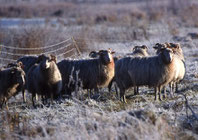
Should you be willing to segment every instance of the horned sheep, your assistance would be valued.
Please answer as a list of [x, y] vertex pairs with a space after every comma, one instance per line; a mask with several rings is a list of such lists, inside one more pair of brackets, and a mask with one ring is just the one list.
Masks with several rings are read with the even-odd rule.
[[11, 97], [16, 95], [22, 90], [25, 83], [25, 74], [21, 67], [22, 67], [21, 62], [20, 64], [14, 65], [13, 65], [10, 67], [6, 68], [6, 67], [0, 70], [0, 106], [3, 107], [3, 104], [7, 104], [7, 102]]
[[[23, 66], [23, 69], [26, 75], [27, 75], [27, 74], [29, 70], [34, 64], [38, 64], [39, 63], [43, 60], [47, 59], [48, 56], [43, 54], [44, 55], [38, 55], [40, 56], [34, 55], [28, 55], [20, 57], [17, 61], [18, 62], [22, 62]], [[26, 89], [27, 89], [27, 85], [25, 85], [24, 89], [22, 91], [23, 97], [23, 101], [26, 102], [25, 88]], [[50, 56], [55, 59], [54, 60], [56, 63], [56, 57], [53, 55]]]
[[112, 54], [115, 53], [110, 50], [99, 50], [101, 51], [97, 52], [98, 57], [93, 59], [72, 60], [67, 60], [65, 59], [58, 63], [58, 67], [61, 73], [63, 80], [63, 88], [62, 90], [69, 95], [76, 89], [76, 85], [80, 86], [81, 84], [83, 89], [96, 89], [104, 87], [107, 87], [109, 83], [112, 79], [114, 76], [115, 70], [114, 66], [114, 62]]
[[145, 57], [137, 57], [133, 58], [131, 57], [126, 57], [121, 59], [117, 61], [115, 71], [115, 77], [116, 83], [118, 86], [120, 90], [120, 101], [122, 98], [124, 102], [126, 102], [125, 97], [125, 90], [133, 86], [139, 86], [146, 85], [150, 87], [154, 87], [155, 89], [155, 101], [157, 98], [157, 93], [159, 96], [159, 100], [161, 100], [161, 88], [166, 85], [173, 79], [175, 68], [175, 63], [176, 63], [174, 55], [172, 50], [168, 48], [162, 48], [157, 56]]
[[[179, 43], [164, 43], [167, 45], [163, 46], [165, 45], [158, 43], [153, 47], [155, 49], [157, 54], [158, 54], [160, 49], [164, 47], [166, 47], [172, 49], [175, 55], [175, 56], [177, 59], [175, 74], [173, 80], [169, 85], [170, 86], [171, 94], [173, 94], [174, 92], [174, 85], [176, 85], [176, 87], [175, 92], [178, 92], [178, 83], [184, 78], [185, 74], [185, 61], [182, 49]], [[166, 89], [164, 89], [164, 92], [166, 92]]]
[[37, 94], [42, 96], [43, 102], [44, 103], [45, 98], [51, 98], [51, 104], [53, 101], [54, 96], [56, 97], [60, 95], [60, 93], [62, 86], [62, 78], [59, 70], [55, 62], [57, 61], [55, 59], [54, 61], [54, 56], [48, 55], [47, 57], [43, 55], [41, 55], [37, 58], [40, 59], [43, 57], [46, 59], [42, 59], [42, 61], [38, 64], [34, 64], [29, 70], [27, 76], [27, 89], [31, 94], [32, 92], [32, 98], [33, 106], [35, 106], [34, 99], [34, 97], [36, 96], [36, 92]]
[[[148, 47], [145, 45], [140, 45], [142, 46], [137, 46], [133, 47], [132, 52], [133, 53], [129, 53], [125, 55], [128, 56], [135, 58], [133, 57], [145, 57], [149, 56], [148, 51]], [[135, 95], [139, 94], [139, 87], [138, 86], [134, 86], [134, 93]], [[114, 78], [110, 83], [108, 87], [110, 93], [112, 85], [113, 81], [115, 81]], [[115, 61], [115, 66], [116, 64], [116, 62], [118, 59]]]

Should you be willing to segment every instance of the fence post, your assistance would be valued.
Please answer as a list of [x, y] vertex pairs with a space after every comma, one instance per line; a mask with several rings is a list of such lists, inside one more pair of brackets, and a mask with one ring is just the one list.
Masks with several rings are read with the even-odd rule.
[[73, 36], [72, 39], [72, 40], [74, 44], [75, 48], [76, 48], [79, 55], [80, 57], [81, 53], [79, 47], [78, 48], [77, 44]]

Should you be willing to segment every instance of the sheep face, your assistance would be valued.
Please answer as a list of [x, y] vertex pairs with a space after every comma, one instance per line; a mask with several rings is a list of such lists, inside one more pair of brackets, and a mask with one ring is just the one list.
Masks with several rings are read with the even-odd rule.
[[40, 64], [43, 70], [46, 70], [50, 68], [51, 61], [52, 62], [56, 63], [56, 57], [53, 55], [47, 55], [49, 56], [44, 55], [40, 55], [38, 58], [38, 61], [40, 61]]
[[52, 62], [52, 60], [48, 59], [45, 60], [41, 62], [40, 63], [42, 69], [45, 70], [49, 69]]
[[136, 51], [137, 50], [142, 49], [146, 51], [148, 50], [148, 47], [145, 45], [141, 45], [143, 46], [135, 46], [132, 51]]
[[163, 48], [161, 49], [160, 49], [162, 57], [162, 60], [167, 64], [171, 63], [173, 60], [173, 54], [174, 56], [172, 49], [168, 48]]
[[11, 71], [11, 73], [13, 77], [13, 82], [15, 83], [19, 83], [21, 85], [25, 85], [25, 73], [21, 68], [17, 67], [13, 67]]
[[179, 52], [183, 53], [183, 52], [179, 43], [169, 43], [167, 46], [167, 47], [172, 49], [174, 53]]
[[132, 51], [132, 54], [129, 54], [137, 57], [140, 57], [149, 56], [148, 51], [148, 50], [147, 46], [143, 45], [141, 46], [135, 46]]
[[97, 53], [99, 54], [99, 58], [101, 59], [103, 64], [105, 64], [105, 65], [110, 63], [114, 61], [112, 54], [116, 53], [114, 52], [113, 52], [110, 50], [101, 50]]

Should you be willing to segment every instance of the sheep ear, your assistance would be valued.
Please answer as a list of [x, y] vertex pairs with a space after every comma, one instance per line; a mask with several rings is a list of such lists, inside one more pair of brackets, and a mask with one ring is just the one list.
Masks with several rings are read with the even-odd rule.
[[24, 69], [24, 66], [22, 62], [20, 61], [19, 60], [18, 65], [19, 67], [23, 69]]
[[176, 49], [180, 48], [180, 44], [179, 43], [175, 43], [175, 48], [178, 48]]
[[172, 44], [173, 43], [165, 43], [166, 47], [171, 48]]
[[111, 54], [114, 54], [115, 52], [116, 51], [112, 51]]
[[102, 54], [103, 52], [103, 50], [99, 50], [97, 53], [98, 56]]
[[159, 47], [155, 45], [155, 46], [152, 47], [157, 50], [158, 48]]
[[138, 47], [139, 46], [134, 46], [136, 47], [133, 47], [132, 51], [136, 50]]
[[140, 46], [144, 49], [148, 50], [148, 47], [145, 45]]
[[99, 50], [98, 53], [102, 53], [103, 51], [104, 50]]
[[51, 60], [52, 60], [56, 63], [57, 63], [57, 59], [55, 55], [50, 54]]
[[93, 55], [97, 55], [97, 52], [96, 51], [92, 51], [89, 53], [89, 57], [93, 57]]
[[114, 50], [113, 52], [111, 48], [110, 48], [107, 50], [111, 53], [109, 54], [114, 54], [115, 52]]

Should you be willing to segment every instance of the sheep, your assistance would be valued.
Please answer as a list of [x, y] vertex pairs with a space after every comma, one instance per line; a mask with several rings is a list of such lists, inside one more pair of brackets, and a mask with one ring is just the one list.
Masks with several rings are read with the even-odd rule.
[[[178, 92], [178, 83], [184, 78], [185, 72], [185, 61], [184, 57], [183, 52], [179, 43], [166, 43], [165, 42], [166, 46], [161, 45], [163, 44], [157, 43], [153, 48], [158, 51], [156, 51], [157, 55], [159, 53], [159, 49], [163, 47], [167, 47], [173, 50], [174, 53], [178, 60], [178, 62], [176, 64], [176, 68], [177, 68], [175, 72], [175, 75], [173, 81], [169, 84], [171, 92], [171, 96], [174, 92], [174, 85], [176, 85], [176, 89], [175, 92]], [[164, 92], [166, 92], [166, 89], [164, 89]]]
[[[143, 46], [136, 46], [132, 49], [132, 53], [128, 55], [130, 55], [134, 57], [145, 57], [149, 56], [148, 51], [148, 47], [145, 45], [141, 45]], [[134, 93], [135, 95], [139, 94], [139, 87], [138, 86], [134, 86]]]
[[[37, 94], [42, 96], [43, 104], [44, 102], [44, 97], [47, 98], [51, 97], [51, 103], [53, 103], [53, 99], [54, 97], [58, 97], [62, 88], [62, 78], [59, 70], [55, 62], [56, 62], [56, 60], [54, 56], [50, 55], [46, 56], [44, 55], [40, 55], [38, 58], [38, 60], [42, 59], [42, 61], [38, 64], [34, 64], [29, 70], [27, 74], [27, 89], [31, 94], [32, 92], [32, 102], [34, 107], [35, 107], [34, 98], [36, 96], [36, 92]], [[42, 58], [44, 57], [45, 59]]]
[[0, 71], [0, 105], [2, 109], [4, 103], [5, 104], [6, 104], [7, 107], [7, 101], [13, 96], [17, 95], [22, 89], [25, 83], [25, 72], [22, 70], [21, 65], [21, 64], [16, 65], [18, 66], [14, 66], [7, 68], [5, 68]]
[[165, 45], [160, 43], [156, 43], [154, 47], [152, 47], [156, 50], [156, 54], [158, 54], [159, 53], [161, 48], [168, 47], [172, 49], [175, 55], [176, 54], [182, 61], [186, 61], [185, 60], [182, 49], [179, 43], [167, 43], [166, 41]]
[[145, 45], [141, 45], [143, 46], [137, 46], [133, 47], [132, 52], [132, 53], [127, 54], [130, 55], [134, 57], [144, 57], [149, 56], [148, 51], [148, 47]]
[[160, 53], [156, 56], [146, 57], [125, 57], [121, 59], [116, 62], [115, 75], [115, 80], [117, 85], [120, 90], [120, 100], [122, 100], [126, 103], [125, 96], [125, 90], [133, 86], [139, 86], [146, 85], [150, 87], [154, 87], [155, 89], [155, 101], [157, 98], [157, 92], [159, 96], [159, 100], [161, 100], [161, 88], [169, 83], [173, 79], [175, 68], [175, 58], [172, 50], [168, 48], [162, 48]]
[[182, 49], [179, 43], [169, 43], [168, 42], [167, 47], [172, 49], [174, 53], [179, 59], [176, 68], [177, 66], [177, 70], [175, 74], [175, 79], [174, 77], [173, 82], [170, 83], [170, 87], [172, 95], [174, 92], [174, 85], [176, 86], [175, 88], [175, 92], [178, 92], [178, 83], [184, 78], [185, 74], [185, 60]]
[[[143, 46], [137, 46], [133, 47], [132, 52], [132, 53], [125, 54], [128, 56], [135, 57], [144, 57], [149, 56], [148, 51], [148, 47], [145, 45], [141, 45]], [[134, 86], [134, 93], [135, 95], [139, 94], [139, 87], [138, 86]], [[113, 81], [115, 81], [114, 78], [110, 83], [108, 87], [110, 93], [112, 85]], [[115, 60], [114, 58], [115, 64], [116, 65], [116, 61], [118, 60], [117, 58], [115, 62]], [[118, 95], [117, 91], [116, 94]]]
[[[137, 46], [133, 47], [132, 52], [133, 53], [129, 53], [125, 54], [128, 56], [137, 57], [144, 57], [149, 56], [148, 51], [148, 47], [145, 45], [141, 45], [143, 46]], [[97, 57], [97, 55], [95, 51], [93, 51], [89, 53], [89, 57], [93, 58]], [[111, 88], [114, 81], [115, 81], [114, 77], [110, 83], [109, 83], [108, 87], [109, 93], [111, 92]], [[134, 93], [135, 95], [139, 94], [139, 87], [134, 86]], [[117, 61], [118, 60], [122, 57], [112, 57], [114, 58], [115, 66]], [[116, 89], [116, 93], [118, 96], [118, 94]]]
[[[23, 66], [23, 69], [26, 75], [27, 75], [27, 74], [29, 70], [34, 64], [38, 64], [39, 63], [43, 60], [47, 59], [47, 56], [43, 54], [39, 56], [34, 55], [36, 56], [31, 55], [23, 56], [18, 59], [17, 62], [22, 62]], [[26, 101], [25, 89], [27, 89], [27, 85], [25, 85], [24, 89], [22, 91], [23, 98], [23, 102], [27, 102]], [[51, 55], [52, 59], [53, 57], [55, 62], [56, 62], [56, 59], [54, 55]]]
[[[112, 79], [114, 76], [115, 70], [114, 66], [114, 62], [112, 54], [115, 53], [110, 50], [101, 50], [97, 52], [98, 58], [91, 59], [75, 60], [63, 60], [57, 64], [62, 76], [63, 82], [63, 86], [62, 90], [71, 96], [71, 92], [75, 90], [77, 84], [79, 86], [81, 82], [82, 84], [82, 88], [84, 89], [88, 89], [92, 90], [93, 89], [97, 90], [99, 88], [107, 87], [109, 83]], [[79, 81], [76, 81], [78, 77]], [[73, 80], [70, 79], [74, 78], [73, 79]]]
[[[90, 59], [91, 58], [95, 58], [99, 57], [97, 52], [95, 51], [91, 51], [89, 54]], [[111, 89], [114, 79], [112, 79], [108, 86], [108, 90], [110, 94]], [[114, 59], [114, 63], [116, 63], [117, 60], [121, 58], [121, 56], [114, 56], [113, 59]], [[98, 89], [95, 89], [96, 92]], [[91, 92], [91, 91], [90, 90], [90, 92]]]

